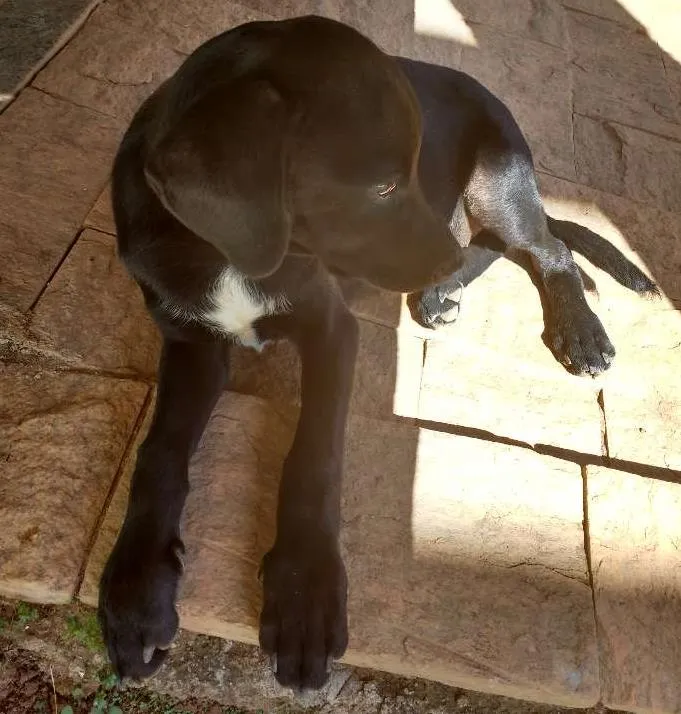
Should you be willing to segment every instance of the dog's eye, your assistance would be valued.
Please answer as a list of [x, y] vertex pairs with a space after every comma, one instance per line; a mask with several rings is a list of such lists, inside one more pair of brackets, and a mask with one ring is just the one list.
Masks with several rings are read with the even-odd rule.
[[397, 181], [392, 182], [388, 183], [377, 186], [377, 194], [382, 197], [387, 196], [395, 190], [397, 186]]

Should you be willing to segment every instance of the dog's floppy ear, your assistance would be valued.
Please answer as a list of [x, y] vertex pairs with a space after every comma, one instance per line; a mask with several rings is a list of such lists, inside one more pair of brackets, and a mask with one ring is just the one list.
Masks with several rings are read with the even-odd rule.
[[262, 278], [274, 272], [280, 265], [286, 252], [290, 236], [290, 217], [285, 204], [285, 169], [284, 146], [288, 122], [288, 113], [284, 100], [271, 84], [263, 80], [239, 80], [213, 88], [190, 107], [161, 139], [151, 146], [145, 165], [146, 180], [167, 209], [190, 230], [215, 246], [237, 270], [252, 278]]

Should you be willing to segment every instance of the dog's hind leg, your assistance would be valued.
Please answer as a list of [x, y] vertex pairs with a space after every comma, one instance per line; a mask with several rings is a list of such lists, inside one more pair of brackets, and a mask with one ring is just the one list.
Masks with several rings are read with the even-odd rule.
[[594, 375], [606, 370], [614, 359], [615, 351], [600, 321], [587, 304], [580, 272], [565, 244], [551, 233], [537, 187], [533, 168], [529, 158], [521, 154], [495, 151], [481, 151], [464, 193], [466, 211], [484, 228], [494, 232], [505, 244], [528, 254], [537, 273], [545, 295], [548, 310], [545, 340], [558, 359], [573, 372]]

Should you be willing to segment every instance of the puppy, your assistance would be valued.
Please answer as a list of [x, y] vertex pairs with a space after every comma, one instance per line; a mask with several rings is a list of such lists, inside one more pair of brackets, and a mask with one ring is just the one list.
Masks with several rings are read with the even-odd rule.
[[175, 606], [183, 549], [178, 525], [188, 488], [188, 465], [218, 396], [226, 385], [230, 345], [236, 341], [256, 348], [269, 339], [287, 338], [299, 348], [302, 365], [302, 407], [292, 447], [284, 462], [279, 494], [276, 541], [262, 561], [264, 600], [260, 626], [260, 646], [274, 658], [278, 682], [297, 688], [318, 688], [326, 681], [329, 660], [341, 656], [347, 645], [346, 576], [338, 545], [344, 436], [358, 337], [357, 324], [343, 301], [334, 275], [353, 276], [394, 292], [422, 292], [419, 308], [423, 321], [433, 326], [449, 318], [452, 288], [476, 275], [499, 254], [500, 247], [460, 247], [481, 234], [525, 252], [532, 258], [548, 308], [548, 332], [552, 349], [574, 372], [596, 374], [608, 368], [615, 352], [602, 326], [588, 306], [570, 247], [579, 250], [625, 285], [644, 294], [656, 287], [606, 241], [580, 226], [546, 217], [539, 197], [529, 148], [507, 108], [472, 78], [452, 70], [388, 56], [355, 30], [331, 20], [310, 16], [278, 22], [252, 22], [219, 35], [199, 48], [138, 110], [120, 146], [113, 168], [113, 200], [119, 250], [163, 336], [157, 404], [152, 424], [137, 457], [125, 520], [101, 579], [99, 615], [111, 660], [119, 676], [145, 677], [160, 667], [179, 624]]

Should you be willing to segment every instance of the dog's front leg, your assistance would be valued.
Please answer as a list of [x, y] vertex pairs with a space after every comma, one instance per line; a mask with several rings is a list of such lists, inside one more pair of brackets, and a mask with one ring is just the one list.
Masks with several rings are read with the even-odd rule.
[[100, 584], [99, 617], [111, 662], [120, 677], [128, 676], [136, 679], [148, 676], [159, 667], [176, 632], [178, 624], [175, 602], [182, 563], [183, 547], [179, 531], [180, 517], [188, 490], [188, 464], [217, 398], [226, 383], [228, 364], [227, 346], [216, 342], [198, 343], [166, 341], [161, 355], [158, 396], [152, 426], [138, 453], [136, 466], [132, 479], [126, 517], [114, 548], [106, 565]]
[[302, 364], [302, 400], [300, 417], [293, 445], [285, 461], [279, 493], [276, 542], [263, 559], [264, 602], [260, 627], [261, 648], [272, 655], [276, 676], [281, 684], [298, 689], [322, 687], [327, 678], [330, 659], [342, 656], [347, 644], [347, 580], [339, 549], [341, 483], [345, 429], [358, 341], [357, 323], [340, 298], [335, 295], [323, 299], [328, 304], [297, 307], [291, 319], [291, 335], [299, 348]]

